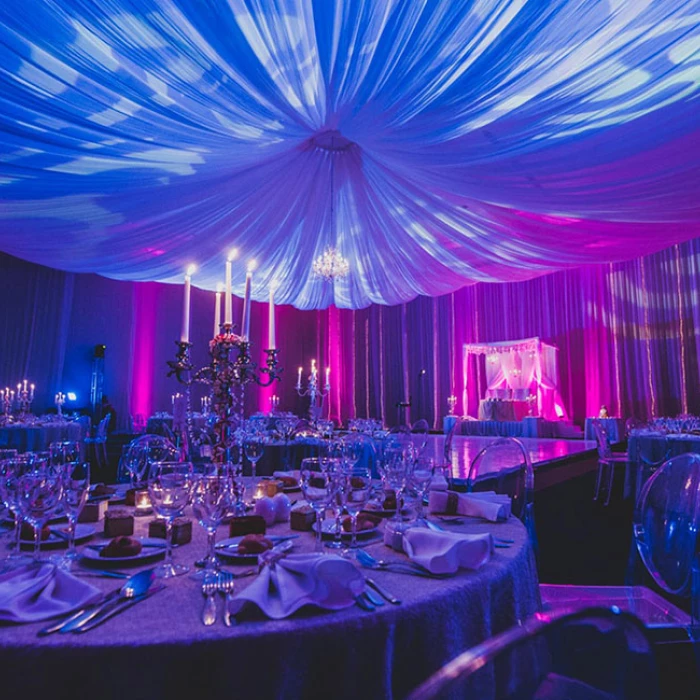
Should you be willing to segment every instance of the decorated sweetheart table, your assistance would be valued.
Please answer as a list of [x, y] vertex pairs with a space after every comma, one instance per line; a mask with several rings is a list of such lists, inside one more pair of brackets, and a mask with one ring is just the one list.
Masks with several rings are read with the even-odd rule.
[[[212, 627], [201, 623], [203, 600], [200, 584], [187, 575], [165, 581], [166, 588], [86, 634], [55, 634], [40, 638], [36, 634], [46, 623], [0, 624], [0, 673], [5, 697], [130, 698], [134, 700], [181, 697], [186, 688], [202, 697], [269, 698], [400, 698], [459, 652], [510, 627], [536, 611], [538, 603], [538, 582], [532, 550], [522, 523], [512, 517], [500, 524], [466, 517], [461, 525], [443, 525], [456, 532], [491, 533], [509, 543], [493, 550], [492, 558], [476, 571], [464, 569], [446, 579], [431, 579], [391, 572], [362, 570], [403, 602], [399, 605], [386, 604], [369, 613], [356, 605], [337, 611], [302, 608], [287, 619], [271, 620], [250, 604], [239, 613], [235, 627], [225, 627], [221, 621], [222, 596], [218, 596], [219, 618]], [[496, 697], [511, 675], [531, 672], [531, 660], [511, 663], [502, 676], [482, 680], [487, 686], [473, 690], [481, 700]], [[406, 556], [386, 546], [380, 537], [386, 521], [362, 542], [364, 551], [389, 560], [406, 561]], [[205, 534], [195, 522], [192, 542], [175, 549], [177, 561], [191, 564], [205, 552]], [[312, 552], [314, 544], [313, 533], [300, 532], [291, 552]], [[119, 580], [97, 577], [79, 578], [107, 592], [120, 584]], [[268, 535], [289, 535], [289, 522], [268, 527]], [[145, 534], [150, 517], [136, 518], [136, 534]], [[236, 580], [239, 591], [252, 584], [254, 576]], [[250, 569], [250, 562], [226, 567], [239, 572]], [[227, 526], [219, 527], [219, 540], [228, 536]]]

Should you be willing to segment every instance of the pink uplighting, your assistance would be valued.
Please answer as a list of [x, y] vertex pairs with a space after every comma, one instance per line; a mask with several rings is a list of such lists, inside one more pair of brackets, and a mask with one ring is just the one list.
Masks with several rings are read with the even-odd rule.
[[133, 285], [133, 315], [132, 350], [133, 364], [130, 409], [132, 415], [150, 416], [154, 407], [153, 397], [155, 366], [155, 343], [158, 325], [157, 318], [158, 291], [160, 286], [156, 283], [138, 283]]

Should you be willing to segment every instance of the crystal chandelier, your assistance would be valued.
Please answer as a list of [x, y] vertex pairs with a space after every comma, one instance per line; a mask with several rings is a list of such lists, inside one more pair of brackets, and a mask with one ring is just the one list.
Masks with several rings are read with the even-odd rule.
[[349, 272], [349, 263], [334, 247], [327, 247], [324, 252], [315, 259], [312, 265], [312, 269], [315, 276], [323, 278], [325, 281], [330, 282], [337, 278], [343, 278], [347, 276]]
[[[327, 246], [322, 254], [315, 259], [312, 264], [312, 271], [315, 277], [321, 278], [327, 282], [332, 282], [336, 279], [345, 278], [349, 272], [349, 263], [335, 247]], [[335, 235], [334, 198], [334, 159], [336, 150], [344, 150], [349, 142], [343, 139], [340, 149], [336, 149], [335, 139], [337, 132], [332, 131], [324, 133], [326, 140], [330, 135], [330, 146], [324, 141], [323, 148], [331, 152], [330, 195], [331, 232]]]

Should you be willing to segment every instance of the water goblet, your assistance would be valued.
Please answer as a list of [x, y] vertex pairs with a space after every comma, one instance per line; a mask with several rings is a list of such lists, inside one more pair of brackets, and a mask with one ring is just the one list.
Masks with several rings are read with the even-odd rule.
[[31, 557], [21, 551], [20, 545], [22, 518], [18, 501], [18, 479], [22, 469], [26, 468], [27, 460], [23, 457], [18, 457], [8, 458], [0, 460], [0, 499], [13, 516], [14, 520], [13, 546], [9, 553], [4, 560], [3, 570], [8, 570], [31, 562]]
[[262, 457], [264, 450], [264, 440], [262, 435], [258, 434], [254, 434], [252, 435], [248, 435], [244, 440], [243, 447], [245, 455], [251, 464], [251, 476], [256, 478], [256, 467], [257, 463]]
[[413, 465], [413, 459], [404, 452], [394, 455], [390, 459], [385, 462], [384, 469], [386, 483], [389, 488], [395, 492], [396, 496], [396, 506], [395, 513], [392, 519], [396, 523], [401, 522], [401, 514], [403, 494], [409, 482], [411, 476]]
[[41, 561], [40, 551], [41, 533], [47, 522], [59, 505], [62, 495], [62, 478], [60, 472], [50, 467], [46, 461], [40, 460], [28, 464], [18, 476], [18, 491], [17, 500], [20, 513], [25, 520], [34, 528], [34, 560], [37, 562]]
[[68, 547], [64, 555], [52, 560], [56, 562], [61, 568], [70, 570], [79, 556], [75, 548], [75, 539], [76, 527], [79, 515], [88, 498], [90, 486], [90, 464], [86, 462], [69, 462], [61, 465], [60, 470], [62, 474], [62, 503], [68, 519]]
[[180, 516], [190, 501], [193, 483], [193, 465], [188, 462], [156, 462], [151, 465], [148, 480], [148, 489], [153, 509], [159, 517], [165, 520], [166, 526], [166, 545], [165, 560], [155, 571], [156, 576], [160, 578], [168, 578], [184, 574], [189, 571], [189, 566], [174, 563], [172, 551], [172, 538], [173, 522], [176, 517]]
[[433, 458], [418, 458], [415, 463], [411, 475], [411, 486], [416, 494], [416, 517], [420, 519], [424, 518], [424, 500], [427, 495], [432, 480], [435, 467]]
[[79, 462], [81, 458], [81, 443], [72, 441], [59, 441], [50, 443], [49, 452], [50, 463], [55, 466], [62, 465], [62, 464]]
[[365, 467], [357, 467], [347, 470], [345, 475], [344, 500], [345, 508], [349, 514], [351, 519], [351, 532], [352, 534], [350, 546], [343, 551], [343, 556], [354, 557], [357, 546], [357, 519], [359, 514], [367, 504], [370, 498], [372, 489], [372, 479], [370, 470]]
[[304, 458], [302, 462], [300, 473], [300, 485], [304, 496], [316, 514], [316, 539], [315, 552], [323, 552], [322, 533], [323, 520], [325, 512], [334, 498], [337, 484], [335, 477], [331, 470], [325, 469], [323, 461], [318, 458]]
[[220, 567], [215, 548], [216, 532], [218, 527], [231, 508], [234, 496], [234, 492], [231, 474], [221, 473], [215, 474], [198, 475], [195, 480], [192, 495], [192, 511], [207, 534], [207, 551], [204, 561], [204, 569], [193, 574], [192, 578], [198, 579], [207, 577], [217, 573]]

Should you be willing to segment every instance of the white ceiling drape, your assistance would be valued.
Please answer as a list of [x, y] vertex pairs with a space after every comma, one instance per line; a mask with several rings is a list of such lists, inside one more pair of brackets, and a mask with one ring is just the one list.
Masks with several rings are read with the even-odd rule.
[[[95, 272], [118, 279], [180, 281], [189, 262], [199, 265], [192, 283], [212, 290], [222, 279], [226, 251], [237, 246], [242, 262], [234, 267], [234, 288], [242, 295], [246, 260], [257, 259], [252, 296], [263, 301], [274, 282], [277, 301], [303, 308], [360, 307], [446, 293], [472, 282], [527, 279], [556, 269], [633, 257], [699, 235], [699, 162], [700, 2], [696, 0], [277, 0], [3, 0], [0, 9], [0, 251], [75, 272]], [[350, 260], [351, 275], [332, 284], [310, 277], [311, 262], [330, 244]]]

